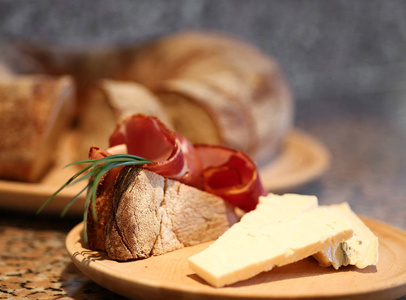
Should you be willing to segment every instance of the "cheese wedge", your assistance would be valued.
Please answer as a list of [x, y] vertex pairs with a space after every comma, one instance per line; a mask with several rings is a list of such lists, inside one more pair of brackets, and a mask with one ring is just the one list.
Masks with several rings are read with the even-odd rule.
[[[275, 266], [282, 266], [302, 259], [312, 255], [326, 248], [340, 243], [352, 237], [353, 233], [351, 225], [336, 214], [325, 208], [317, 208], [301, 213], [294, 213], [290, 217], [288, 212], [296, 209], [287, 202], [282, 213], [283, 217], [273, 217], [273, 213], [269, 216], [265, 205], [258, 205], [257, 209], [245, 215], [240, 222], [235, 224], [210, 246], [201, 252], [189, 258], [189, 266], [201, 277], [216, 288], [250, 278], [264, 271], [269, 271]], [[268, 218], [268, 222], [255, 223], [253, 215], [259, 215], [258, 220]], [[285, 202], [280, 199], [280, 203]]]
[[331, 211], [346, 219], [352, 226], [354, 231], [354, 234], [352, 238], [339, 244], [325, 249], [314, 256], [318, 261], [321, 266], [327, 267], [332, 265], [336, 269], [342, 266], [353, 265], [361, 269], [371, 265], [376, 265], [379, 259], [378, 246], [378, 239], [372, 232], [351, 209], [347, 202], [341, 204], [327, 206]]

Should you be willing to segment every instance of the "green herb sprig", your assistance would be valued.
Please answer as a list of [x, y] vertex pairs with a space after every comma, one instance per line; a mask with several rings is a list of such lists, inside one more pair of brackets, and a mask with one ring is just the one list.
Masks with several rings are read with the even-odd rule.
[[115, 168], [120, 167], [128, 166], [149, 164], [154, 162], [138, 156], [126, 154], [117, 154], [98, 159], [92, 159], [76, 161], [65, 166], [64, 168], [79, 164], [89, 164], [74, 175], [47, 199], [45, 203], [38, 209], [37, 214], [38, 214], [54, 199], [57, 194], [67, 187], [88, 179], [88, 184], [76, 195], [72, 199], [65, 207], [61, 213], [62, 218], [64, 216], [71, 206], [84, 191], [88, 190], [85, 202], [85, 209], [83, 218], [84, 222], [84, 237], [87, 239], [86, 229], [87, 217], [90, 204], [92, 204], [92, 211], [93, 217], [97, 222], [96, 201], [96, 197], [97, 187], [100, 180], [106, 173]]

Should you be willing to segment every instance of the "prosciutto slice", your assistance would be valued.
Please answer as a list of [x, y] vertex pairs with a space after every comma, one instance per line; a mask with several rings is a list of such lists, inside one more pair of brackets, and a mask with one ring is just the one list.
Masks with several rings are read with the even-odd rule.
[[254, 210], [258, 202], [259, 197], [268, 194], [263, 187], [255, 164], [247, 155], [242, 152], [219, 146], [205, 145], [194, 145], [199, 157], [203, 163], [203, 169], [202, 173], [203, 179], [203, 190], [219, 196], [230, 203], [246, 211]]
[[174, 179], [216, 195], [236, 206], [246, 211], [250, 211], [256, 207], [259, 196], [266, 194], [259, 177], [255, 163], [244, 153], [223, 147], [210, 145], [193, 145], [186, 139], [168, 128], [158, 118], [137, 114], [126, 118], [120, 123], [110, 137], [110, 152], [104, 151], [102, 155], [122, 149], [129, 154], [140, 156], [155, 162], [142, 167], [167, 178]]
[[186, 184], [201, 188], [202, 186], [201, 167], [201, 163], [192, 144], [186, 139], [175, 132], [168, 129], [158, 118], [137, 114], [124, 119], [110, 137], [110, 147], [117, 147], [118, 145], [125, 144], [127, 149], [127, 153], [145, 158], [155, 162], [144, 166], [145, 168], [158, 174], [164, 177], [177, 180]]

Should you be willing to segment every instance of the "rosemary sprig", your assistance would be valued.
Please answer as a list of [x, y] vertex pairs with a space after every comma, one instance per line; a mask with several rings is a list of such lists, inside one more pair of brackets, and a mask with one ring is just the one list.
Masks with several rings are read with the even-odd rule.
[[89, 180], [87, 185], [67, 204], [61, 213], [62, 218], [71, 206], [78, 198], [82, 193], [88, 190], [85, 202], [85, 208], [83, 220], [84, 220], [84, 237], [87, 242], [87, 226], [86, 228], [87, 221], [87, 217], [90, 204], [92, 209], [93, 218], [97, 221], [96, 204], [96, 195], [98, 183], [103, 176], [104, 175], [111, 170], [118, 167], [149, 164], [154, 162], [138, 156], [126, 154], [117, 154], [98, 159], [93, 159], [76, 161], [64, 167], [67, 167], [79, 164], [89, 164], [74, 175], [47, 199], [45, 203], [38, 209], [37, 214], [38, 214], [45, 208], [48, 203], [54, 199], [57, 194], [67, 187], [87, 179]]

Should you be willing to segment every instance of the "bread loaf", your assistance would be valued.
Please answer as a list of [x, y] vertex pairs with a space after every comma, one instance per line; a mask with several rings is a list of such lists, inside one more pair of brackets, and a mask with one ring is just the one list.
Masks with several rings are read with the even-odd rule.
[[237, 149], [247, 153], [260, 165], [267, 163], [278, 150], [283, 138], [292, 125], [293, 115], [293, 103], [289, 88], [279, 67], [273, 59], [246, 43], [221, 34], [191, 32], [172, 35], [163, 38], [140, 49], [117, 78], [124, 80], [133, 80], [150, 88], [160, 100], [174, 125], [175, 130], [193, 142], [218, 144]]
[[0, 178], [5, 179], [33, 182], [38, 181], [51, 165], [56, 155], [57, 142], [62, 138], [72, 116], [73, 100], [73, 86], [70, 77], [53, 78], [45, 76], [23, 76], [0, 80]]
[[91, 249], [106, 251], [110, 258], [121, 261], [145, 258], [155, 255], [160, 255], [180, 248], [197, 244], [216, 239], [238, 220], [233, 208], [219, 197], [173, 180], [167, 179], [150, 171], [135, 167], [127, 167], [118, 172], [116, 168], [99, 185], [97, 196], [97, 210], [98, 222], [94, 220], [91, 211], [88, 215], [87, 230], [88, 241]]
[[169, 127], [172, 127], [166, 113], [158, 100], [148, 89], [141, 85], [131, 82], [122, 82], [110, 80], [102, 80], [90, 87], [84, 104], [83, 111], [80, 116], [79, 133], [81, 151], [78, 154], [78, 158], [83, 159], [87, 158], [90, 146], [95, 146], [106, 149], [109, 147], [109, 137], [121, 120], [130, 115], [140, 113], [157, 117]]

